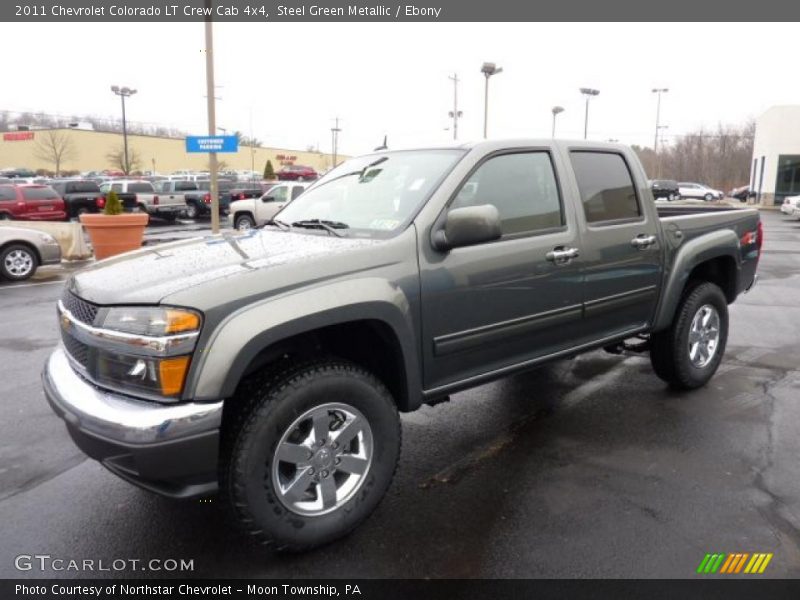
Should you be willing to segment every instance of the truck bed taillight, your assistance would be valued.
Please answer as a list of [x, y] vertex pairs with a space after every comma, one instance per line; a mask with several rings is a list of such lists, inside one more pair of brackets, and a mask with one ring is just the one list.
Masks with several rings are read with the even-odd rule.
[[153, 204], [155, 205], [159, 205], [159, 197], [156, 195], [154, 195], [153, 198]]
[[105, 207], [105, 203], [106, 201], [104, 197], [101, 196], [96, 198], [96, 204], [97, 208], [102, 209]]
[[206, 194], [204, 197], [204, 203], [208, 204], [211, 203], [211, 198], [210, 194]]

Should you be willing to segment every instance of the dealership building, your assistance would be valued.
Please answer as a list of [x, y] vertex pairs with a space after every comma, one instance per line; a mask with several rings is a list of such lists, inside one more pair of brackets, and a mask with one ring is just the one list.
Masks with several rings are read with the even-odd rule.
[[[15, 168], [55, 171], [53, 145], [65, 149], [60, 167], [60, 171], [98, 171], [120, 168], [120, 164], [109, 156], [121, 153], [123, 146], [123, 137], [121, 133], [102, 132], [86, 129], [41, 129], [5, 132], [0, 139], [0, 169]], [[208, 170], [208, 153], [187, 153], [185, 139], [135, 134], [128, 134], [129, 160], [131, 164], [131, 171], [154, 172], [165, 174], [180, 170]], [[326, 153], [282, 148], [240, 146], [236, 153], [219, 153], [218, 157], [223, 169], [264, 171], [267, 160], [271, 161], [276, 171], [285, 165], [303, 165], [312, 167], [321, 172], [332, 167], [332, 156]], [[347, 157], [337, 156], [337, 165]]]
[[769, 206], [781, 204], [786, 196], [800, 195], [800, 104], [790, 106], [774, 106], [757, 118], [750, 181], [750, 187], [755, 193], [759, 204]]

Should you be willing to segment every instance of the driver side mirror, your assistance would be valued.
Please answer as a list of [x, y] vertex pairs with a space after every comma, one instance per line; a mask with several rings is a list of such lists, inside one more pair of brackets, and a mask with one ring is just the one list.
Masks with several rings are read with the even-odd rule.
[[502, 235], [502, 230], [499, 212], [494, 205], [488, 204], [451, 209], [448, 213], [443, 227], [433, 234], [433, 245], [437, 250], [446, 251], [453, 248], [478, 244], [499, 239]]
[[272, 196], [263, 196], [262, 198], [262, 202], [266, 203], [274, 201], [276, 199]]

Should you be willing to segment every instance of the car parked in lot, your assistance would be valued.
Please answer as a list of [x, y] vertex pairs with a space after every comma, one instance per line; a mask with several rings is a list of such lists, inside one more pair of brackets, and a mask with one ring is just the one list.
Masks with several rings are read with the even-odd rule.
[[741, 186], [742, 187], [733, 188], [728, 194], [729, 197], [736, 199], [742, 202], [745, 202], [756, 195], [755, 192], [752, 192], [749, 185]]
[[705, 201], [719, 200], [724, 197], [724, 192], [714, 189], [702, 184], [691, 182], [681, 182], [678, 184], [679, 188], [679, 194], [681, 198], [693, 198], [707, 200]]
[[654, 197], [656, 199], [677, 200], [680, 196], [679, 187], [677, 182], [673, 180], [652, 180], [650, 183], [650, 187]]
[[87, 213], [96, 213], [102, 211], [105, 205], [105, 197], [97, 183], [91, 180], [64, 180], [54, 182], [50, 185], [61, 197], [64, 201], [67, 218], [77, 218], [80, 214]]
[[60, 264], [61, 256], [61, 250], [57, 241], [48, 233], [16, 227], [0, 225], [0, 279], [19, 281], [27, 279], [33, 276], [40, 265]]
[[[211, 211], [210, 180], [199, 180], [195, 182], [198, 189], [195, 191], [189, 191], [185, 192], [184, 196], [186, 216], [191, 219], [195, 219], [209, 216]], [[234, 189], [237, 184], [233, 181], [225, 179], [219, 179], [217, 183], [218, 189], [219, 207], [220, 215], [227, 215], [230, 207], [230, 192]]]
[[285, 166], [277, 172], [277, 178], [282, 181], [299, 181], [299, 182], [316, 180], [319, 176], [315, 169], [309, 166], [297, 165], [288, 165]]
[[281, 183], [273, 186], [266, 192], [259, 197], [236, 200], [231, 203], [229, 217], [232, 226], [238, 230], [247, 230], [264, 224], [269, 221], [289, 202], [301, 195], [308, 185], [303, 183]]
[[45, 185], [30, 184], [14, 185], [0, 185], [0, 220], [26, 220], [49, 221], [64, 221], [67, 217], [64, 202], [53, 188]]
[[800, 196], [789, 196], [784, 198], [784, 200], [780, 207], [780, 211], [784, 214], [791, 216], [800, 216]]
[[[711, 380], [723, 358], [729, 330], [728, 305], [754, 285], [764, 235], [756, 209], [654, 202], [635, 151], [623, 145], [582, 141], [525, 139], [396, 152], [382, 151], [348, 160], [283, 208], [277, 221], [260, 230], [219, 234], [141, 250], [90, 266], [70, 276], [57, 307], [63, 344], [48, 358], [42, 378], [46, 397], [80, 448], [119, 476], [146, 489], [174, 497], [200, 497], [217, 491], [252, 537], [280, 548], [301, 550], [328, 543], [350, 532], [375, 509], [392, 481], [400, 453], [401, 423], [398, 414], [447, 400], [450, 394], [553, 361], [597, 349], [649, 352], [654, 373], [676, 390], [695, 390]], [[680, 402], [701, 401], [703, 396], [685, 394]]]

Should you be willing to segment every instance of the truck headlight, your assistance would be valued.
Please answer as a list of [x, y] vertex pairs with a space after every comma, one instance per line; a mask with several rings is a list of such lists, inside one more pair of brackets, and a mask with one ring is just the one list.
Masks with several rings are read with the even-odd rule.
[[190, 356], [184, 356], [165, 358], [158, 358], [115, 353], [107, 350], [100, 350], [97, 354], [97, 358], [95, 378], [98, 384], [120, 389], [135, 395], [170, 399], [174, 399], [181, 394], [190, 363]]
[[199, 313], [185, 309], [165, 307], [115, 307], [108, 309], [99, 327], [136, 335], [159, 336], [196, 331], [200, 330], [201, 320]]

